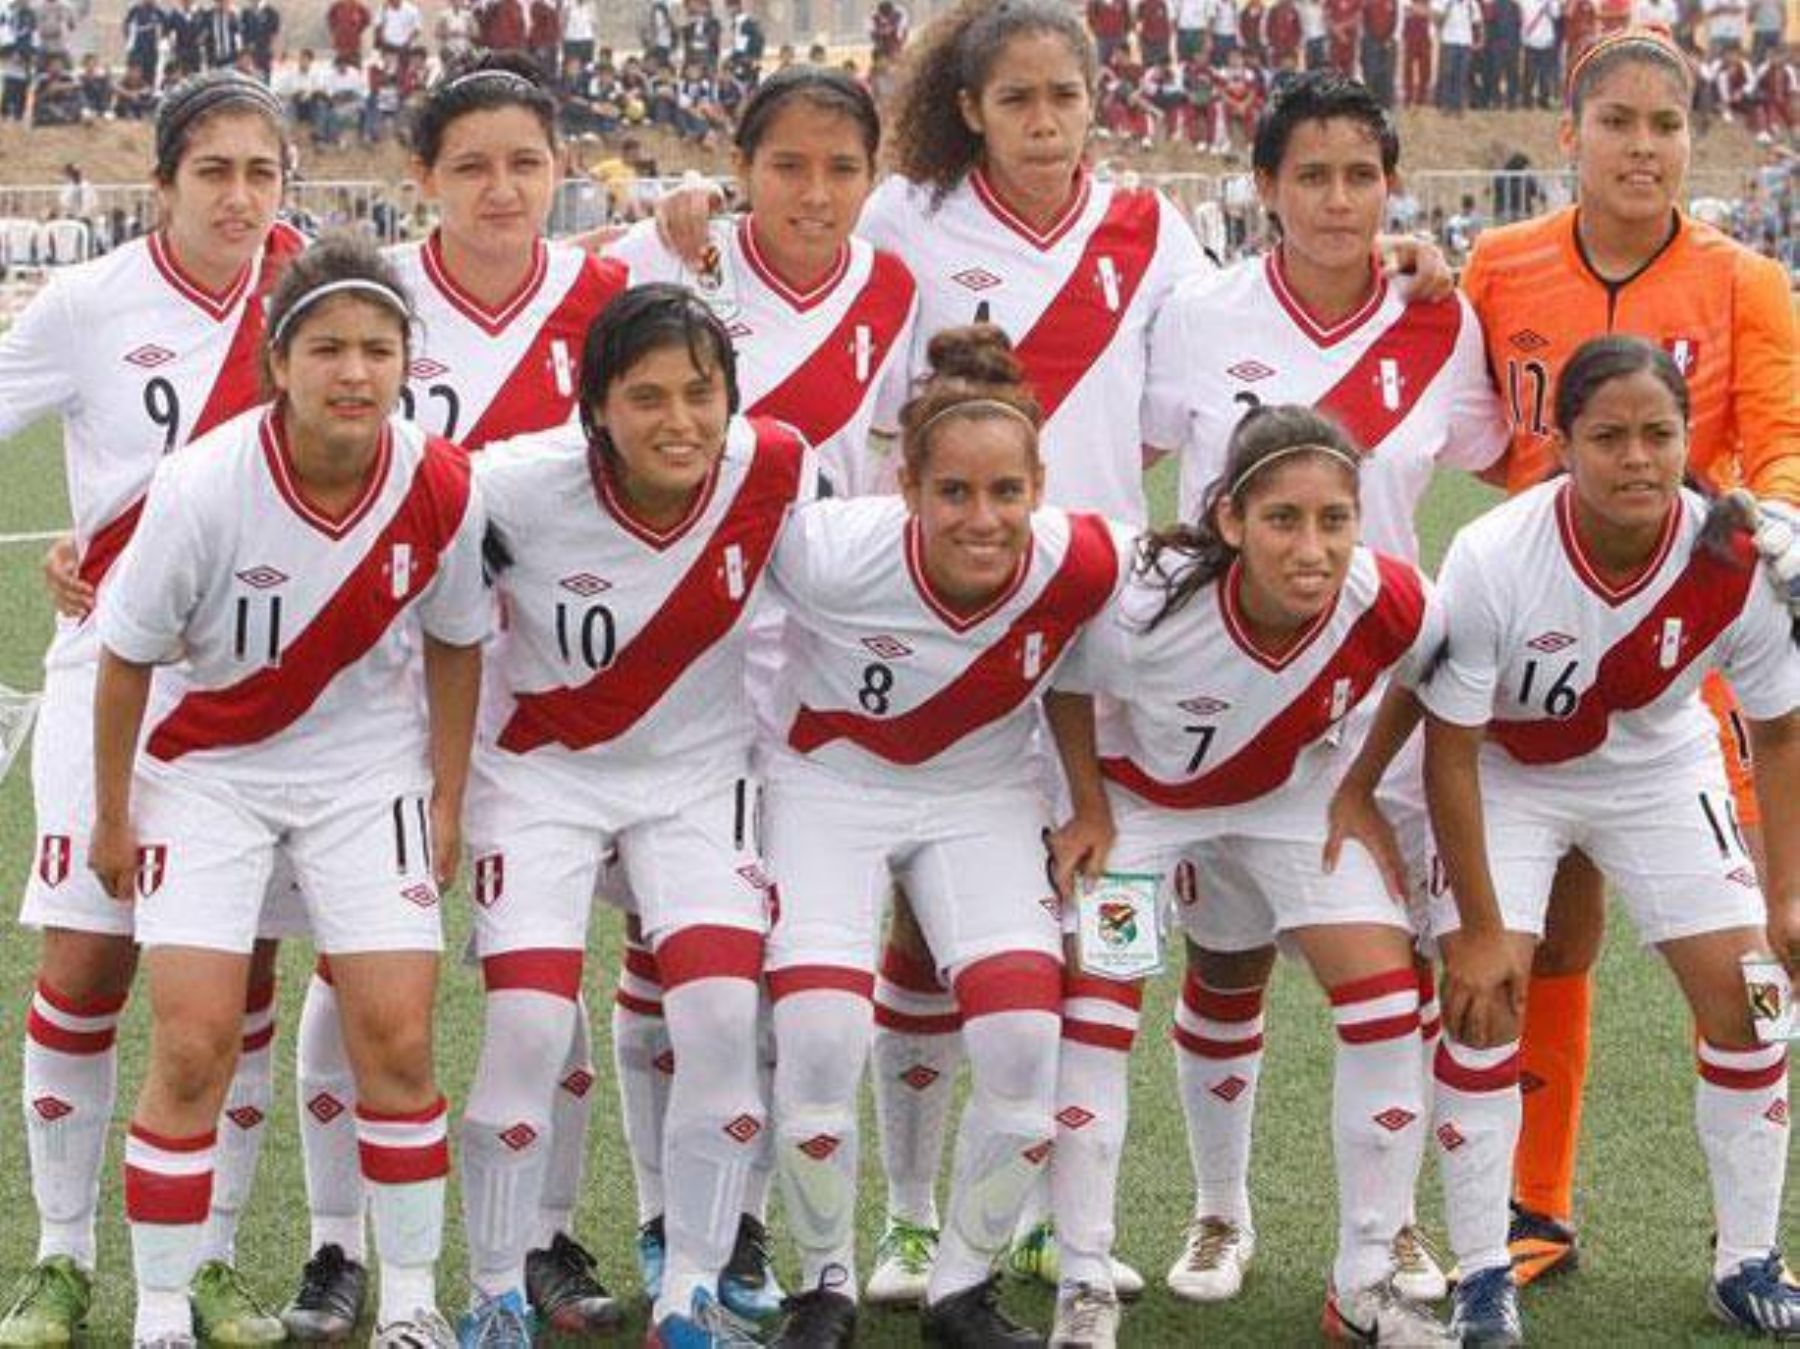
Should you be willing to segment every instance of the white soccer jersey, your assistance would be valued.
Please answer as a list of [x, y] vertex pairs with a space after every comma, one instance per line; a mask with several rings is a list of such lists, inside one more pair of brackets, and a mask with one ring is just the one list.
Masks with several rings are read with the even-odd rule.
[[1047, 468], [1046, 499], [1055, 504], [1141, 524], [1148, 518], [1141, 477], [1144, 436], [1139, 413], [1152, 346], [1163, 342], [1155, 320], [1179, 281], [1211, 269], [1193, 233], [1170, 202], [1151, 190], [1125, 190], [1083, 174], [1065, 216], [1040, 233], [1007, 211], [976, 169], [933, 210], [930, 189], [891, 177], [869, 198], [858, 233], [904, 259], [919, 284], [921, 307], [910, 366], [914, 375], [929, 373], [924, 351], [932, 334], [985, 317], [1008, 332], [1046, 417], [1040, 443]]
[[783, 282], [759, 253], [750, 218], [714, 223], [711, 265], [696, 275], [660, 241], [654, 221], [641, 222], [608, 251], [628, 265], [634, 282], [667, 281], [685, 284], [707, 299], [733, 336], [743, 411], [776, 419], [796, 428], [819, 455], [838, 495], [860, 495], [891, 488], [889, 465], [869, 451], [869, 432], [873, 424], [892, 425], [904, 396], [918, 303], [912, 275], [898, 258], [858, 238], [849, 239], [831, 273], [808, 293], [799, 293]]
[[142, 751], [152, 760], [195, 767], [241, 784], [312, 786], [343, 782], [386, 764], [425, 764], [426, 709], [415, 677], [421, 631], [451, 645], [483, 641], [492, 623], [481, 563], [482, 514], [463, 452], [396, 418], [384, 429], [377, 465], [361, 498], [338, 520], [314, 510], [294, 483], [278, 415], [256, 408], [162, 463], [146, 500], [144, 519], [100, 600], [99, 633], [104, 646], [129, 662], [157, 664]]
[[532, 272], [518, 293], [496, 308], [488, 309], [456, 285], [443, 264], [439, 234], [435, 232], [422, 242], [397, 245], [387, 251], [415, 304], [420, 319], [401, 411], [421, 426], [472, 451], [498, 440], [561, 425], [574, 414], [584, 340], [595, 317], [629, 284], [625, 267], [616, 261], [594, 257], [575, 245], [539, 242]]
[[1146, 439], [1181, 450], [1180, 518], [1197, 519], [1204, 490], [1223, 472], [1231, 431], [1252, 406], [1292, 402], [1315, 406], [1337, 420], [1369, 455], [1361, 480], [1362, 540], [1380, 551], [1416, 560], [1415, 508], [1439, 462], [1474, 471], [1489, 467], [1506, 448], [1506, 423], [1488, 377], [1480, 325], [1460, 294], [1435, 303], [1406, 303], [1384, 279], [1360, 310], [1330, 328], [1321, 325], [1304, 309], [1283, 278], [1279, 250], [1183, 286], [1164, 309], [1169, 341], [1159, 343], [1148, 374]]
[[1716, 754], [1717, 728], [1696, 694], [1707, 670], [1715, 665], [1726, 675], [1745, 713], [1754, 720], [1780, 717], [1800, 705], [1800, 656], [1791, 639], [1789, 616], [1762, 578], [1754, 547], [1739, 535], [1728, 559], [1696, 546], [1707, 508], [1703, 498], [1684, 490], [1652, 559], [1637, 578], [1611, 583], [1587, 560], [1574, 529], [1573, 485], [1565, 478], [1540, 484], [1465, 526], [1452, 543], [1439, 577], [1448, 623], [1447, 655], [1420, 691], [1428, 710], [1449, 723], [1488, 727], [1489, 752], [1521, 764], [1616, 787], [1647, 780], [1644, 775]]
[[597, 763], [622, 790], [670, 805], [746, 772], [753, 729], [745, 689], [746, 620], [791, 506], [816, 495], [817, 460], [790, 428], [767, 420], [737, 418], [730, 424], [724, 454], [686, 519], [660, 532], [635, 519], [575, 426], [494, 445], [477, 460], [478, 478], [493, 527], [515, 560], [497, 580], [509, 618], [488, 666], [497, 696], [486, 700], [481, 744], [499, 756], [522, 755], [569, 775], [590, 774]]
[[936, 793], [1032, 784], [1030, 762], [1037, 698], [1069, 644], [1116, 591], [1131, 552], [1130, 536], [1101, 517], [1045, 508], [1032, 517], [1032, 547], [1010, 585], [981, 611], [962, 616], [936, 598], [924, 573], [919, 526], [896, 496], [820, 502], [796, 514], [777, 550], [771, 574], [788, 617], [786, 658], [775, 693], [777, 725], [787, 728], [772, 773], [801, 759], [851, 781]]
[[1148, 632], [1143, 626], [1161, 605], [1162, 587], [1134, 573], [1119, 602], [1102, 620], [1090, 625], [1056, 686], [1110, 697], [1101, 720], [1102, 771], [1110, 783], [1155, 807], [1194, 814], [1194, 836], [1248, 832], [1269, 837], [1316, 838], [1323, 830], [1326, 801], [1357, 750], [1390, 671], [1415, 681], [1442, 640], [1443, 619], [1427, 583], [1410, 563], [1358, 547], [1337, 602], [1278, 656], [1258, 648], [1238, 608], [1239, 574], [1235, 566]]
[[[0, 438], [12, 435], [46, 413], [62, 419], [66, 480], [83, 580], [99, 585], [136, 528], [145, 491], [161, 457], [253, 406], [260, 397], [257, 351], [262, 339], [266, 296], [282, 266], [305, 245], [301, 235], [279, 224], [262, 251], [223, 294], [211, 294], [181, 271], [159, 233], [145, 236], [91, 262], [59, 271], [0, 339]], [[92, 623], [60, 618], [46, 664], [72, 665], [97, 657]]]

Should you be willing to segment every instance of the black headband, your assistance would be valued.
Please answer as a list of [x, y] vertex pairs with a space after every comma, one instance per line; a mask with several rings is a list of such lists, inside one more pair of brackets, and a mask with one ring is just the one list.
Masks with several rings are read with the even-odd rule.
[[270, 117], [279, 128], [284, 124], [284, 109], [279, 97], [257, 80], [234, 70], [224, 70], [205, 74], [185, 83], [166, 96], [158, 115], [155, 136], [156, 164], [165, 177], [172, 175], [185, 133], [198, 117], [234, 103], [243, 104]]

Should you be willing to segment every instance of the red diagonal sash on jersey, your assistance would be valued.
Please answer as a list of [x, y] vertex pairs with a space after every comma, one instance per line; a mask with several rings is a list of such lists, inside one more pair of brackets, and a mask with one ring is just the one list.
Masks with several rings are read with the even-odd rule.
[[[522, 754], [553, 742], [578, 751], [616, 739], [631, 729], [677, 683], [685, 672], [736, 625], [773, 550], [788, 508], [798, 496], [804, 458], [801, 444], [782, 427], [756, 419], [756, 450], [741, 487], [717, 529], [659, 609], [609, 666], [581, 685], [517, 695], [515, 709], [499, 737], [500, 748]], [[720, 582], [726, 548], [741, 549], [744, 586], [735, 599]]]
[[1174, 784], [1152, 777], [1129, 758], [1114, 757], [1101, 760], [1104, 775], [1146, 801], [1175, 810], [1232, 806], [1253, 800], [1283, 786], [1293, 774], [1299, 754], [1333, 726], [1334, 690], [1340, 680], [1350, 680], [1350, 697], [1343, 711], [1360, 703], [1381, 676], [1394, 666], [1416, 641], [1425, 615], [1424, 591], [1417, 572], [1403, 561], [1377, 554], [1380, 586], [1373, 603], [1351, 626], [1340, 646], [1297, 697], [1236, 753], [1196, 777]]
[[[572, 415], [576, 399], [576, 379], [588, 329], [608, 303], [628, 286], [628, 273], [616, 260], [587, 258], [565, 295], [545, 321], [475, 424], [456, 439], [471, 452], [493, 441], [560, 425]], [[569, 361], [569, 394], [558, 390], [551, 343], [564, 341]]]
[[[1517, 761], [1528, 764], [1561, 763], [1587, 754], [1600, 747], [1608, 736], [1611, 715], [1643, 709], [1662, 695], [1741, 613], [1749, 586], [1754, 584], [1758, 558], [1747, 535], [1733, 535], [1731, 558], [1723, 558], [1706, 548], [1696, 548], [1677, 579], [1641, 620], [1602, 656], [1593, 682], [1581, 695], [1571, 716], [1562, 719], [1496, 720], [1489, 724], [1488, 734]], [[1667, 655], [1672, 632], [1677, 649]]]
[[[916, 291], [911, 276], [895, 257], [877, 250], [865, 283], [833, 330], [779, 385], [765, 393], [749, 411], [790, 424], [801, 432], [815, 448], [823, 446], [847, 424], [863, 402], [870, 384], [906, 320]], [[868, 376], [858, 380], [857, 328], [867, 328], [870, 342], [863, 360]]]
[[[372, 649], [396, 619], [429, 585], [439, 569], [441, 553], [451, 544], [466, 514], [470, 497], [470, 471], [466, 458], [456, 447], [432, 437], [398, 509], [331, 598], [282, 653], [280, 666], [266, 667], [229, 687], [188, 693], [153, 731], [145, 747], [153, 757], [171, 762], [190, 752], [251, 744], [277, 735], [302, 717], [338, 675]], [[396, 598], [386, 572], [397, 544], [411, 546], [410, 583], [404, 596]]]
[[[1089, 238], [1080, 257], [1060, 289], [1015, 349], [1048, 422], [1083, 376], [1103, 357], [1153, 259], [1159, 232], [1160, 206], [1154, 191], [1115, 191], [1106, 213]], [[1115, 276], [1117, 304], [1111, 304], [1102, 266]]]
[[[890, 762], [907, 766], [921, 764], [1024, 703], [1055, 663], [1070, 638], [1105, 605], [1116, 583], [1119, 561], [1106, 522], [1099, 516], [1072, 514], [1067, 554], [1038, 597], [1011, 623], [1002, 638], [980, 653], [957, 677], [910, 711], [888, 719], [840, 710], [820, 711], [802, 706], [787, 737], [791, 748], [807, 753], [843, 738]], [[1031, 635], [1042, 635], [1043, 649], [1037, 674], [1027, 676], [1024, 646]]]
[[[193, 441], [255, 405], [261, 396], [258, 350], [262, 342], [267, 297], [288, 262], [304, 248], [306, 240], [295, 231], [278, 224], [265, 243], [256, 287], [245, 301], [225, 357], [200, 414], [184, 437], [184, 443]], [[145, 501], [141, 494], [92, 535], [79, 561], [80, 579], [92, 587], [100, 584], [131, 538]]]
[[[1352, 368], [1314, 404], [1318, 409], [1332, 415], [1368, 453], [1377, 453], [1384, 440], [1411, 412], [1455, 350], [1464, 314], [1454, 296], [1438, 302], [1408, 304], [1394, 323], [1377, 337]], [[1393, 363], [1385, 371], [1383, 361]]]

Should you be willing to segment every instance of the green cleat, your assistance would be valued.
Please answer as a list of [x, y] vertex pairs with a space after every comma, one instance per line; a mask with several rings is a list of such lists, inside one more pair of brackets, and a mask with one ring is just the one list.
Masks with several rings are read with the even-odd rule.
[[222, 1261], [212, 1260], [201, 1265], [190, 1284], [189, 1293], [196, 1334], [205, 1343], [224, 1346], [248, 1346], [278, 1344], [286, 1341], [287, 1333], [282, 1321], [259, 1302], [234, 1267]]
[[21, 1281], [0, 1323], [0, 1345], [12, 1349], [70, 1345], [83, 1329], [92, 1298], [91, 1275], [68, 1256], [52, 1256], [38, 1263]]

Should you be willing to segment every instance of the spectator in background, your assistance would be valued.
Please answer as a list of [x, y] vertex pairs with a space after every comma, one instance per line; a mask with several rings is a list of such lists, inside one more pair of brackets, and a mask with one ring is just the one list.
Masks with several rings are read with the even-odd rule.
[[1191, 62], [1203, 56], [1206, 43], [1206, 28], [1209, 5], [1206, 0], [1175, 0], [1174, 13], [1177, 58], [1184, 63]]
[[1713, 63], [1715, 68], [1712, 78], [1714, 103], [1725, 121], [1748, 124], [1753, 131], [1760, 129], [1757, 73], [1745, 56], [1741, 47], [1733, 43]]
[[58, 53], [44, 58], [35, 84], [32, 107], [32, 125], [42, 127], [79, 125], [82, 120], [82, 105], [79, 85], [70, 70], [66, 54]]
[[[1167, 0], [1138, 0], [1136, 17], [1138, 46], [1141, 60], [1146, 67], [1168, 67], [1170, 60], [1173, 41], [1173, 26]], [[892, 0], [882, 0], [884, 4]]]
[[1285, 58], [1292, 57], [1298, 69], [1303, 39], [1301, 17], [1296, 0], [1275, 0], [1268, 9], [1264, 24], [1265, 47], [1267, 59], [1272, 66], [1279, 69]]
[[[183, 76], [197, 73], [204, 69], [203, 45], [204, 35], [201, 17], [194, 9], [191, 0], [176, 0], [175, 6], [163, 10], [164, 29], [168, 44], [169, 55], [178, 66]], [[173, 83], [177, 77], [164, 70], [165, 83]]]
[[[729, 41], [730, 67], [735, 76], [747, 86], [754, 86], [760, 76], [761, 63], [766, 49], [766, 34], [759, 19], [746, 11], [742, 0], [727, 0], [727, 26]], [[872, 60], [871, 79], [875, 77], [878, 64]], [[893, 64], [890, 60], [886, 65], [890, 71]]]
[[478, 22], [481, 44], [494, 52], [520, 51], [526, 48], [528, 33], [528, 17], [524, 0], [488, 0], [478, 12]]
[[29, 0], [14, 0], [9, 4], [0, 0], [0, 120], [22, 120], [26, 117], [35, 62], [37, 14]]
[[69, 162], [62, 167], [63, 185], [59, 188], [56, 214], [58, 218], [79, 220], [92, 225], [101, 212], [98, 194], [77, 163]]
[[1500, 172], [1496, 174], [1493, 186], [1493, 202], [1495, 221], [1502, 224], [1526, 218], [1539, 212], [1544, 206], [1542, 194], [1535, 177], [1530, 171], [1530, 160], [1524, 153], [1515, 151], [1504, 163]]
[[146, 75], [142, 66], [132, 62], [127, 64], [125, 71], [113, 90], [113, 110], [116, 117], [122, 120], [142, 120], [153, 116], [158, 97], [155, 87]]
[[423, 26], [420, 12], [413, 0], [386, 0], [375, 18], [375, 44], [377, 52], [384, 58], [393, 57], [393, 73], [403, 81], [410, 74], [413, 63], [420, 52]]
[[37, 0], [37, 59], [45, 63], [51, 56], [62, 56], [66, 63], [70, 58], [71, 43], [79, 17], [69, 0]]
[[1307, 70], [1323, 69], [1328, 64], [1329, 50], [1328, 28], [1325, 17], [1323, 0], [1297, 0], [1301, 21], [1304, 64]]
[[125, 12], [122, 24], [125, 60], [128, 66], [134, 63], [154, 88], [160, 64], [160, 47], [163, 30], [163, 15], [157, 0], [133, 0]]
[[439, 14], [434, 25], [433, 35], [440, 64], [447, 69], [465, 59], [473, 49], [478, 29], [477, 19], [466, 0], [449, 0], [449, 4]]
[[207, 69], [236, 66], [242, 45], [240, 15], [232, 0], [214, 0], [194, 12], [194, 20], [199, 32], [200, 59], [202, 67]]
[[1479, 0], [1431, 0], [1439, 38], [1437, 108], [1459, 117], [1469, 106], [1473, 47], [1479, 11]]
[[1221, 153], [1234, 150], [1247, 150], [1254, 140], [1256, 123], [1264, 103], [1261, 81], [1257, 72], [1249, 68], [1241, 51], [1234, 50], [1228, 56], [1218, 77], [1217, 89], [1220, 106], [1220, 119], [1225, 139], [1223, 144], [1215, 144], [1215, 150]]
[[244, 48], [250, 55], [257, 70], [266, 81], [271, 77], [278, 38], [281, 30], [281, 14], [271, 0], [250, 0], [248, 7], [241, 11], [240, 26]]
[[1263, 0], [1242, 0], [1239, 16], [1239, 44], [1250, 64], [1259, 68], [1266, 64], [1266, 41], [1264, 36], [1267, 13]]
[[1360, 52], [1362, 79], [1382, 105], [1391, 109], [1396, 105], [1395, 76], [1400, 0], [1364, 0]]
[[593, 0], [565, 0], [561, 17], [562, 39], [562, 53], [564, 57], [574, 56], [584, 70], [592, 66], [594, 60], [597, 28]]
[[1640, 26], [1661, 26], [1674, 33], [1679, 32], [1683, 24], [1682, 6], [1679, 0], [1633, 0], [1632, 11], [1632, 22]]
[[324, 71], [319, 67], [314, 49], [304, 47], [294, 60], [280, 62], [272, 74], [271, 89], [283, 102], [290, 125], [305, 129], [316, 141], [324, 138], [324, 124], [328, 99], [323, 79]]
[[1562, 41], [1564, 70], [1569, 70], [1594, 42], [1598, 32], [1598, 10], [1595, 0], [1563, 0], [1563, 30]]
[[333, 0], [326, 12], [326, 22], [333, 52], [334, 64], [347, 61], [360, 72], [362, 58], [363, 35], [372, 23], [372, 17], [363, 0]]
[[1759, 76], [1759, 87], [1763, 116], [1763, 131], [1772, 138], [1790, 139], [1800, 127], [1800, 62], [1792, 45], [1774, 52], [1764, 64]]
[[90, 52], [83, 55], [77, 77], [81, 92], [85, 119], [111, 119], [114, 115], [114, 100], [113, 79], [107, 68], [100, 64], [97, 54]]
[[553, 81], [558, 71], [558, 53], [561, 41], [561, 15], [556, 0], [530, 0], [527, 16], [527, 48], [547, 81]]
[[687, 0], [687, 14], [681, 32], [683, 63], [698, 63], [704, 70], [711, 71], [717, 69], [723, 45], [722, 25], [713, 11], [711, 0]]
[[1548, 109], [1559, 106], [1560, 98], [1557, 38], [1557, 22], [1560, 11], [1560, 0], [1521, 0], [1521, 40], [1523, 63], [1521, 102], [1527, 108]]
[[870, 13], [869, 37], [872, 54], [881, 56], [890, 61], [898, 60], [909, 36], [910, 28], [909, 17], [905, 9], [895, 0], [879, 0]]
[[1103, 68], [1110, 67], [1117, 51], [1130, 45], [1131, 14], [1129, 0], [1087, 0], [1086, 12], [1088, 28], [1095, 41], [1098, 64]]
[[1750, 59], [1759, 65], [1782, 47], [1786, 21], [1785, 0], [1750, 0], [1749, 13], [1752, 41]]
[[1441, 238], [1442, 245], [1453, 264], [1459, 266], [1466, 260], [1483, 226], [1473, 195], [1464, 194], [1461, 199], [1459, 210], [1444, 221]]
[[1327, 43], [1327, 59], [1332, 67], [1347, 78], [1354, 78], [1356, 74], [1357, 49], [1360, 37], [1362, 0], [1324, 0], [1324, 14]]
[[1431, 0], [1405, 0], [1405, 11], [1402, 24], [1403, 81], [1406, 106], [1410, 108], [1426, 106], [1431, 102], [1433, 85], [1433, 36], [1434, 20], [1431, 10]]
[[674, 14], [670, 0], [650, 0], [640, 32], [640, 38], [646, 59], [652, 63], [667, 64], [672, 58], [678, 35]]
[[1734, 45], [1741, 46], [1747, 41], [1747, 6], [1744, 0], [1703, 0], [1702, 9], [1706, 24], [1707, 54], [1715, 59], [1723, 57]]
[[340, 143], [346, 127], [361, 127], [369, 93], [368, 79], [358, 59], [341, 53], [334, 57], [333, 65], [322, 80], [323, 90], [326, 97], [322, 139], [325, 144], [334, 146]]
[[1520, 0], [1486, 0], [1484, 7], [1483, 39], [1480, 52], [1480, 60], [1483, 68], [1487, 107], [1513, 109], [1519, 106], [1521, 43], [1523, 18]]

